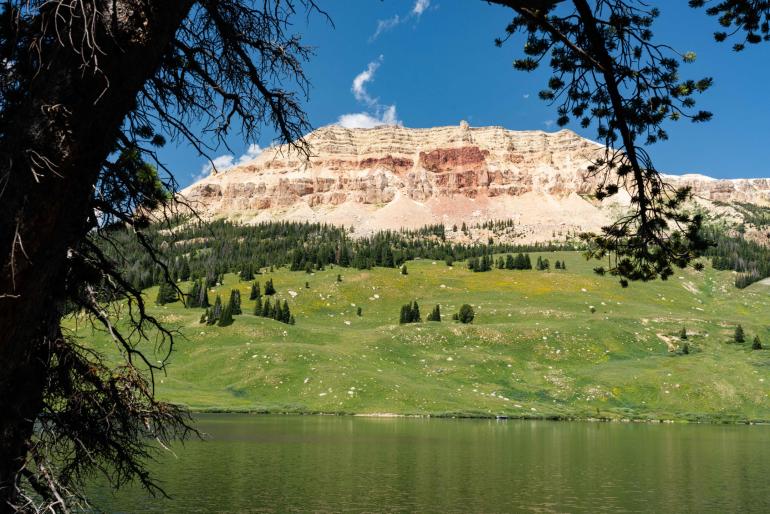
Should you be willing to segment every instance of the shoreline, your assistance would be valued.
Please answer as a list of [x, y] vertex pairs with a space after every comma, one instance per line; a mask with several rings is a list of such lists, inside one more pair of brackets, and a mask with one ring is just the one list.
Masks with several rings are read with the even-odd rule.
[[493, 419], [504, 421], [540, 421], [563, 422], [617, 423], [674, 424], [733, 425], [770, 425], [770, 420], [758, 419], [721, 419], [706, 417], [698, 419], [676, 418], [632, 418], [610, 417], [588, 417], [561, 415], [498, 415], [469, 412], [445, 413], [417, 413], [407, 414], [388, 412], [359, 413], [355, 412], [293, 411], [287, 411], [263, 409], [189, 409], [190, 415], [211, 414], [234, 414], [258, 416], [329, 416], [392, 419], [399, 418], [440, 419], [484, 419], [488, 420]]

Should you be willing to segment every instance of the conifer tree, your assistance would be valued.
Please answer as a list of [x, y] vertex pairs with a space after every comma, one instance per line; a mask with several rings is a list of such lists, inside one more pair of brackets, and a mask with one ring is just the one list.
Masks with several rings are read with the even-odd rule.
[[290, 322], [291, 314], [289, 306], [286, 300], [284, 300], [281, 314], [281, 318], [280, 320], [284, 323], [288, 324]]
[[400, 314], [399, 323], [402, 324], [409, 323], [410, 321], [411, 313], [411, 309], [409, 305], [405, 304], [406, 305], [402, 305]]
[[310, 288], [309, 282], [306, 281], [305, 284], [305, 288], [308, 289]]
[[208, 318], [208, 324], [212, 325], [217, 322], [220, 318], [222, 314], [223, 308], [221, 297], [217, 295], [213, 306], [210, 311]]
[[510, 253], [506, 256], [505, 265], [505, 269], [510, 270], [516, 269], [515, 268], [515, 262], [513, 257]]
[[441, 322], [440, 306], [437, 304], [431, 312], [426, 319], [428, 320], [426, 321], [436, 321]]
[[229, 301], [222, 310], [218, 320], [218, 326], [223, 327], [231, 325], [233, 322], [233, 309], [232, 296], [230, 301]]
[[255, 300], [255, 305], [253, 310], [253, 314], [257, 316], [262, 316], [263, 314], [262, 308], [263, 309], [261, 297], [257, 297]]
[[404, 275], [408, 275], [408, 272], [406, 264], [403, 264], [401, 267], [401, 274]]
[[566, 270], [567, 269], [566, 265], [566, 261], [562, 261], [561, 266], [562, 271]]
[[208, 296], [208, 291], [206, 287], [204, 287], [204, 284], [202, 280], [201, 284], [200, 293], [200, 298], [198, 307], [206, 308], [210, 307], [210, 304]]
[[229, 301], [229, 304], [231, 308], [231, 315], [237, 315], [242, 314], [241, 305], [240, 291], [237, 289], [232, 289]]
[[337, 283], [342, 282], [342, 278], [340, 274], [337, 274], [337, 276], [336, 281], [339, 282]]
[[250, 291], [249, 299], [253, 301], [254, 300], [259, 296], [257, 283], [252, 283]]
[[274, 295], [276, 292], [275, 287], [274, 287], [272, 278], [266, 281], [264, 294], [268, 296]]
[[165, 281], [160, 283], [156, 300], [156, 304], [163, 305], [177, 301], [177, 291], [175, 286]]
[[358, 306], [356, 312], [357, 316], [361, 317], [362, 315], [362, 307]]
[[414, 301], [412, 305], [411, 310], [410, 321], [413, 322], [421, 322], [421, 316], [419, 308], [417, 301]]
[[290, 317], [289, 324], [291, 325], [295, 325], [296, 321], [294, 315], [291, 315]]
[[272, 311], [272, 307], [270, 303], [270, 297], [266, 298], [264, 303], [262, 307], [262, 317], [271, 317]]
[[250, 281], [254, 279], [254, 277], [253, 268], [251, 264], [246, 264], [240, 273], [240, 280], [243, 281]]
[[183, 281], [187, 281], [190, 277], [190, 268], [187, 259], [183, 258], [182, 259], [179, 274], [179, 278]]
[[525, 265], [524, 269], [529, 270], [533, 269], [532, 268], [532, 265], [529, 254], [525, 254]]
[[187, 308], [192, 308], [199, 307], [200, 285], [196, 280], [192, 285], [188, 293], [185, 298], [185, 304]]
[[741, 325], [739, 324], [736, 328], [734, 334], [734, 341], [737, 343], [741, 343], [745, 342], [745, 334], [743, 329]]
[[755, 335], [755, 336], [752, 343], [752, 349], [755, 350], [760, 350], [762, 349], [762, 345], [758, 335]]
[[682, 327], [679, 336], [681, 340], [687, 340], [688, 338], [686, 327]]
[[461, 323], [466, 324], [470, 323], [474, 320], [475, 314], [473, 308], [468, 304], [462, 305], [458, 314], [458, 319]]

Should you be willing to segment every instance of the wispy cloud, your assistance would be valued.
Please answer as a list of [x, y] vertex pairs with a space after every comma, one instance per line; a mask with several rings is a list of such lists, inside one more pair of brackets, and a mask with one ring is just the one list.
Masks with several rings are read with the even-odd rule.
[[240, 165], [248, 162], [256, 158], [261, 154], [263, 149], [257, 144], [250, 144], [245, 153], [240, 156], [236, 159], [232, 154], [227, 154], [221, 155], [202, 165], [199, 173], [192, 178], [197, 182], [210, 175], [213, 171], [222, 172], [236, 165]]
[[430, 0], [416, 0], [416, 1], [412, 10], [413, 14], [419, 17], [427, 10], [430, 5]]
[[530, 95], [531, 94], [527, 93], [522, 95], [524, 99], [529, 99]]
[[351, 90], [357, 101], [366, 105], [370, 112], [347, 113], [339, 116], [337, 124], [346, 128], [370, 128], [382, 125], [403, 125], [398, 118], [395, 104], [389, 105], [383, 105], [379, 103], [379, 98], [372, 97], [367, 90], [367, 85], [373, 82], [377, 71], [384, 60], [384, 56], [380, 55], [377, 60], [370, 62], [365, 70], [355, 76], [352, 83]]
[[369, 39], [370, 42], [376, 39], [384, 32], [390, 30], [400, 24], [402, 20], [398, 14], [395, 14], [392, 18], [388, 18], [383, 20], [378, 20], [376, 29], [374, 33]]
[[355, 98], [360, 102], [366, 103], [367, 105], [372, 106], [376, 105], [377, 99], [371, 97], [366, 90], [366, 84], [372, 81], [377, 70], [381, 66], [384, 56], [380, 55], [377, 60], [373, 61], [368, 64], [367, 69], [357, 75], [354, 79], [351, 88]]
[[374, 41], [383, 33], [391, 30], [401, 24], [406, 23], [411, 19], [415, 18], [418, 20], [422, 15], [430, 6], [430, 0], [416, 0], [410, 12], [405, 16], [401, 16], [397, 14], [390, 18], [378, 20], [376, 30], [369, 39], [370, 42]]
[[549, 119], [547, 120], [546, 120], [542, 123], [547, 127], [545, 128], [550, 128], [555, 124], [555, 120]]

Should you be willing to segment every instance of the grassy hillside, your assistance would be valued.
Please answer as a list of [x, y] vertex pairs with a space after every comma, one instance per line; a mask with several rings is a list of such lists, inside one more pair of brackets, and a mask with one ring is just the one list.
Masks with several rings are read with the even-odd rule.
[[[770, 350], [752, 351], [749, 342], [756, 333], [770, 348], [770, 288], [759, 283], [742, 290], [734, 288], [732, 272], [683, 270], [666, 282], [635, 284], [623, 290], [612, 277], [597, 277], [579, 253], [544, 253], [551, 261], [566, 260], [567, 271], [513, 271], [469, 272], [461, 262], [450, 268], [442, 262], [410, 261], [406, 277], [396, 269], [357, 270], [336, 268], [312, 274], [282, 270], [257, 277], [262, 283], [273, 277], [280, 300], [287, 299], [297, 320], [295, 327], [252, 315], [247, 284], [228, 274], [220, 291], [225, 302], [232, 287], [241, 289], [244, 313], [229, 327], [199, 325], [200, 309], [185, 310], [180, 303], [152, 308], [153, 313], [185, 335], [177, 339], [167, 376], [159, 377], [159, 396], [198, 410], [233, 410], [319, 412], [589, 417], [708, 420], [713, 421], [770, 420]], [[398, 326], [400, 305], [414, 299], [419, 302], [423, 317], [439, 303], [445, 320]], [[106, 335], [81, 328], [79, 335], [105, 353], [116, 352]], [[477, 317], [471, 326], [449, 320], [464, 302], [473, 305]], [[736, 323], [744, 325], [748, 343], [731, 343]], [[686, 326], [691, 354], [682, 355], [679, 333]], [[148, 299], [154, 300], [158, 288], [146, 290]], [[356, 316], [356, 306], [362, 306], [363, 317]]]

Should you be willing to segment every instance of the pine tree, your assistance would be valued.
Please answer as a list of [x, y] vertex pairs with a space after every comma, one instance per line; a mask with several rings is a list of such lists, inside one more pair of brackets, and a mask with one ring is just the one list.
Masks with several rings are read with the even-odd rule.
[[257, 283], [252, 283], [250, 291], [249, 300], [255, 300], [259, 295], [257, 287]]
[[176, 287], [170, 283], [165, 281], [160, 283], [156, 300], [156, 304], [163, 305], [174, 302], [178, 300]]
[[200, 285], [197, 281], [192, 283], [192, 285], [185, 299], [186, 300], [185, 304], [187, 308], [192, 308], [199, 307]]
[[253, 268], [251, 264], [247, 264], [241, 271], [240, 274], [240, 280], [243, 281], [250, 281], [254, 279], [254, 277]]
[[295, 322], [295, 318], [292, 314], [290, 317], [289, 324], [291, 325], [295, 325], [296, 321]]
[[357, 316], [361, 317], [362, 315], [362, 307], [358, 306], [356, 311], [357, 315]]
[[760, 350], [762, 349], [762, 345], [758, 335], [755, 335], [755, 336], [752, 343], [752, 349], [755, 350]]
[[735, 330], [734, 337], [734, 341], [737, 343], [741, 343], [745, 342], [745, 334], [743, 329], [741, 325], [737, 325], [737, 326]]
[[310, 288], [309, 282], [306, 281], [305, 284], [305, 288], [308, 289]]
[[272, 278], [266, 281], [264, 294], [268, 296], [274, 295], [276, 292], [275, 287], [274, 287]]
[[207, 288], [203, 286], [205, 285], [201, 282], [200, 296], [199, 307], [206, 308], [210, 307], [210, 303], [209, 301]]
[[406, 305], [402, 305], [400, 314], [399, 323], [401, 324], [410, 323], [411, 309], [410, 307], [407, 303]]
[[280, 321], [287, 324], [290, 322], [291, 314], [289, 306], [286, 300], [284, 300], [281, 314], [281, 318]]
[[342, 278], [340, 274], [338, 274], [336, 280], [338, 283], [341, 282], [342, 282]]
[[182, 281], [186, 281], [189, 279], [190, 275], [190, 268], [186, 258], [182, 258], [182, 263], [180, 267], [179, 273], [179, 277]]
[[220, 318], [222, 314], [223, 309], [221, 297], [217, 294], [214, 305], [211, 309], [208, 318], [208, 324], [212, 325], [217, 322]]
[[262, 307], [262, 317], [271, 317], [272, 311], [272, 307], [270, 303], [270, 298], [266, 298], [266, 299]]
[[403, 264], [401, 267], [401, 274], [404, 275], [408, 275], [408, 272], [406, 264]]
[[506, 256], [505, 265], [505, 269], [510, 270], [516, 269], [515, 268], [515, 262], [513, 257], [510, 253]]
[[562, 271], [566, 270], [567, 269], [566, 265], [566, 261], [562, 261], [561, 266]]
[[682, 327], [679, 336], [681, 340], [687, 340], [688, 338], [686, 327]]
[[447, 266], [453, 266], [454, 261], [453, 256], [449, 255], [448, 254], [445, 258], [445, 262]]
[[223, 327], [231, 325], [233, 322], [233, 309], [234, 305], [233, 305], [232, 301], [228, 301], [225, 307], [223, 308], [218, 320], [218, 326]]
[[240, 291], [236, 289], [232, 289], [230, 297], [229, 304], [231, 307], [231, 315], [237, 315], [242, 314], [241, 305]]
[[426, 321], [436, 321], [441, 322], [440, 306], [437, 304], [431, 312], [426, 319], [428, 320]]
[[555, 265], [555, 269], [560, 270], [561, 268], [561, 264], [559, 260], [556, 260]]
[[685, 342], [682, 348], [682, 353], [685, 355], [689, 355], [690, 351], [689, 343]]
[[263, 314], [262, 310], [263, 308], [261, 297], [257, 297], [255, 300], [255, 305], [253, 311], [254, 315], [258, 316], [262, 316]]
[[522, 269], [530, 270], [532, 269], [532, 265], [529, 254], [525, 254], [525, 267]]
[[411, 312], [410, 321], [413, 322], [421, 322], [421, 316], [419, 308], [417, 301], [414, 301], [411, 308]]

